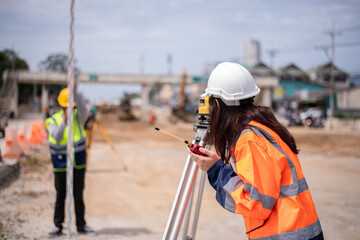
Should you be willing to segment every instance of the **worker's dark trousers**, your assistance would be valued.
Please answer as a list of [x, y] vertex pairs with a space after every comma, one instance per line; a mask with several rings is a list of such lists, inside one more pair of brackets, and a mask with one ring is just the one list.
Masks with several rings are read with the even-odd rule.
[[[74, 168], [73, 175], [73, 192], [75, 209], [76, 221], [76, 225], [78, 230], [83, 228], [86, 223], [84, 217], [85, 212], [85, 208], [83, 199], [83, 195], [85, 176], [85, 169], [78, 170]], [[65, 212], [66, 185], [66, 181], [67, 173], [65, 172], [55, 172], [55, 179], [56, 199], [54, 217], [54, 223], [56, 227], [62, 228], [62, 223], [64, 222]]]

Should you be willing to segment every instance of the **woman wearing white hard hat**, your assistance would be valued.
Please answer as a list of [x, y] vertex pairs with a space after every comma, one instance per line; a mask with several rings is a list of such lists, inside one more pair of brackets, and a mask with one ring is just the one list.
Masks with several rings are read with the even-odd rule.
[[321, 227], [312, 198], [305, 179], [297, 156], [298, 152], [294, 138], [285, 127], [279, 123], [269, 108], [253, 105], [254, 98], [260, 91], [248, 70], [236, 63], [225, 62], [220, 64], [212, 71], [203, 97], [210, 96], [210, 126], [207, 134], [208, 140], [214, 144], [215, 153], [204, 148], [199, 149], [208, 157], [201, 156], [189, 151], [191, 157], [203, 171], [207, 171], [209, 181], [216, 191], [216, 199], [225, 209], [243, 216], [247, 235], [249, 239], [255, 239], [268, 240], [272, 239], [303, 240], [322, 240], [323, 236]]

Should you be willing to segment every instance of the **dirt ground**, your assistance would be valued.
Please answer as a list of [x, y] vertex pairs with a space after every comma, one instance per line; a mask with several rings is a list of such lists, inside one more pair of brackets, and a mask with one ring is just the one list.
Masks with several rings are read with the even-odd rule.
[[[145, 122], [119, 122], [114, 114], [101, 115], [100, 121], [126, 164], [128, 171], [122, 169], [118, 159], [95, 125], [94, 131], [95, 137], [88, 155], [88, 164], [86, 176], [85, 198], [87, 223], [96, 231], [96, 235], [82, 236], [74, 232], [72, 239], [161, 239], [171, 208], [187, 156], [186, 146], [179, 141], [154, 130], [155, 126], [189, 140], [194, 136], [192, 124], [180, 123], [172, 124], [165, 118], [159, 119], [156, 125], [151, 125]], [[326, 240], [351, 239], [360, 239], [360, 188], [355, 186], [360, 182], [360, 134], [332, 132], [318, 129], [290, 128], [301, 151], [299, 155], [303, 170], [313, 197]], [[47, 144], [35, 148], [28, 157], [21, 159], [21, 170], [20, 178], [8, 184], [0, 190], [0, 234], [11, 239], [48, 239], [47, 233], [53, 226], [52, 219], [55, 194], [52, 169]], [[215, 191], [206, 183], [198, 226], [196, 234], [197, 239], [247, 239], [242, 217], [226, 211], [215, 201]], [[67, 239], [65, 234], [57, 239]]]

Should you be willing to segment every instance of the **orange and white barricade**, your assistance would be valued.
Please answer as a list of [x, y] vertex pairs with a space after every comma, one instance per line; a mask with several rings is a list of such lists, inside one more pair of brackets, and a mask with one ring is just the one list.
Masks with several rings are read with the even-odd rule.
[[18, 129], [18, 133], [17, 138], [18, 136], [18, 142], [24, 153], [28, 153], [30, 151], [31, 147], [29, 142], [27, 138], [26, 137], [26, 126], [24, 125], [20, 125]]
[[30, 125], [30, 135], [28, 140], [31, 145], [38, 145], [42, 143], [43, 142], [43, 138], [40, 133], [39, 128], [39, 124], [36, 122], [32, 122]]
[[23, 151], [20, 145], [17, 140], [17, 136], [16, 131], [13, 127], [6, 127], [5, 130], [5, 144], [2, 150], [1, 150], [3, 159], [4, 158], [17, 158], [23, 155]]
[[48, 134], [46, 129], [45, 122], [43, 121], [37, 121], [36, 124], [38, 125], [38, 129], [39, 135], [42, 140], [42, 142], [47, 141], [48, 139]]

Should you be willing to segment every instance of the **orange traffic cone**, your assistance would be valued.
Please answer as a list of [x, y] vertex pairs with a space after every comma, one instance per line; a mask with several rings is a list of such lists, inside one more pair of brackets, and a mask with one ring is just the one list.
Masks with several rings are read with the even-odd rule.
[[14, 128], [10, 127], [6, 127], [5, 130], [5, 144], [3, 149], [2, 150], [2, 157], [5, 158], [17, 158], [23, 155], [23, 151], [20, 146], [18, 142], [17, 143], [16, 131]]
[[45, 122], [43, 121], [39, 121], [38, 124], [38, 128], [39, 134], [41, 137], [41, 138], [43, 141], [47, 141], [48, 139], [48, 134], [46, 129]]
[[32, 122], [30, 125], [30, 135], [28, 140], [31, 145], [37, 145], [41, 144], [43, 140], [41, 135], [40, 134], [38, 129], [39, 127], [37, 123], [38, 122]]
[[24, 125], [20, 125], [18, 129], [18, 142], [24, 153], [25, 153], [29, 152], [30, 148], [30, 144], [28, 140], [26, 138], [26, 126]]

